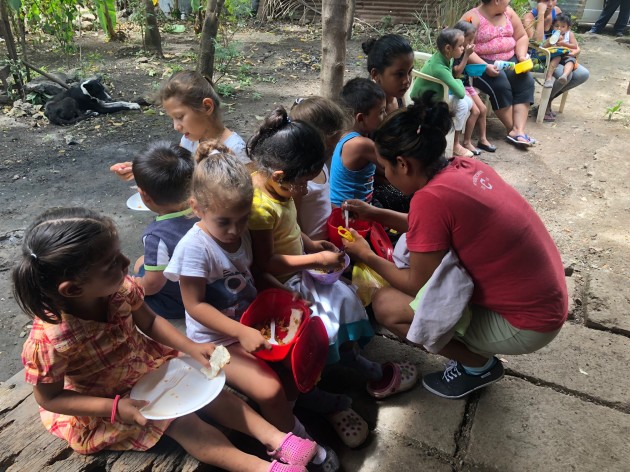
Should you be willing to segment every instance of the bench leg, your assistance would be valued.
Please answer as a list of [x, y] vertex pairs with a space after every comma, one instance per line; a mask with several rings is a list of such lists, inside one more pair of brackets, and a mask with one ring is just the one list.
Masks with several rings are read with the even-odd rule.
[[551, 93], [551, 88], [543, 88], [541, 94], [541, 98], [537, 115], [536, 120], [537, 123], [543, 123], [545, 113], [548, 106], [549, 101]]
[[563, 113], [563, 112], [568, 95], [569, 92], [567, 91], [562, 94], [562, 96], [559, 111], [559, 113]]

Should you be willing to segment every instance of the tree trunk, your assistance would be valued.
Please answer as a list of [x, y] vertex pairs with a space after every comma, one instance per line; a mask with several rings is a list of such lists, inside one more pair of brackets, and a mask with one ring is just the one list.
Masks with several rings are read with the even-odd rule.
[[[9, 13], [8, 6], [6, 0], [0, 0], [0, 29], [5, 39], [8, 56], [14, 67], [18, 66], [20, 62], [10, 24]], [[25, 97], [24, 85], [22, 79], [21, 74], [14, 69], [12, 75], [16, 86], [21, 97], [24, 99]]]
[[347, 24], [346, 20], [347, 16], [348, 4], [347, 0], [323, 0], [322, 5], [322, 36], [321, 81], [321, 95], [332, 100], [337, 100], [341, 89], [343, 85], [346, 53], [347, 35]]
[[346, 36], [347, 40], [351, 40], [352, 38], [353, 25], [356, 7], [356, 0], [348, 0], [348, 10], [346, 16], [346, 22], [347, 34]]
[[218, 31], [220, 16], [225, 0], [208, 0], [205, 17], [202, 30], [200, 45], [200, 52], [197, 69], [204, 76], [213, 84], [214, 63], [215, 49], [215, 41]]
[[145, 45], [147, 50], [155, 51], [159, 58], [163, 58], [163, 53], [161, 43], [161, 38], [154, 7], [153, 0], [145, 0], [146, 16], [146, 32]]

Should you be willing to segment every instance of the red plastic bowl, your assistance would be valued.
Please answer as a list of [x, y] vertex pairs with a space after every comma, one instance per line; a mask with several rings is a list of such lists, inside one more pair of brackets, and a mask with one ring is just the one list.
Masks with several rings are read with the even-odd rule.
[[[345, 222], [343, 212], [341, 208], [334, 208], [331, 213], [327, 221], [327, 224], [329, 240], [339, 248], [343, 249], [342, 240], [338, 233], [338, 227], [340, 226], [345, 227]], [[363, 220], [351, 219], [349, 222], [349, 227], [356, 230], [362, 237], [366, 238], [371, 228], [371, 223]]]
[[292, 308], [300, 309], [303, 313], [301, 322], [297, 332], [293, 339], [286, 344], [280, 345], [272, 345], [272, 348], [268, 350], [264, 349], [253, 353], [255, 356], [267, 361], [277, 362], [282, 360], [289, 354], [310, 316], [310, 308], [301, 300], [294, 301], [291, 294], [287, 291], [279, 289], [269, 289], [259, 293], [253, 302], [242, 315], [240, 322], [245, 325], [256, 328], [262, 328], [266, 323], [272, 319], [278, 321], [287, 322], [290, 318]]

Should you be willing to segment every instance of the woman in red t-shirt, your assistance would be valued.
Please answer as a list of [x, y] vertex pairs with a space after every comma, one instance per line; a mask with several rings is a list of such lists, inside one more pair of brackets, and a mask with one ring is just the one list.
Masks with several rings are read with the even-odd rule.
[[[392, 285], [377, 292], [372, 303], [376, 319], [396, 335], [425, 345], [427, 349], [452, 359], [445, 371], [424, 376], [423, 383], [427, 389], [442, 397], [460, 398], [503, 377], [503, 368], [495, 354], [522, 354], [536, 351], [549, 343], [557, 334], [566, 319], [568, 302], [563, 266], [559, 252], [541, 220], [527, 201], [489, 166], [477, 160], [462, 158], [447, 160], [444, 156], [447, 133], [452, 123], [445, 103], [431, 104], [431, 96], [425, 95], [422, 102], [390, 115], [374, 135], [381, 164], [389, 181], [406, 195], [413, 195], [409, 215], [376, 208], [355, 200], [344, 202], [343, 207], [366, 219], [375, 220], [406, 234], [408, 255], [395, 264], [377, 256], [365, 241], [355, 233], [356, 241], [345, 246], [354, 261], [366, 263]], [[417, 329], [430, 333], [433, 343], [418, 342]]]

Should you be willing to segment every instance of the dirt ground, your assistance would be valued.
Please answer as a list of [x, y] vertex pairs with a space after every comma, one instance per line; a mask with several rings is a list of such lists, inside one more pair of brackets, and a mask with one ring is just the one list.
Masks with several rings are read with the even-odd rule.
[[[630, 66], [630, 46], [606, 36], [582, 37], [580, 62], [592, 72], [589, 82], [570, 93], [564, 113], [552, 124], [537, 125], [531, 117], [527, 131], [541, 142], [526, 152], [516, 149], [503, 141], [505, 133], [496, 117], [489, 118], [489, 137], [499, 147], [495, 154], [483, 153], [481, 159], [492, 165], [529, 200], [541, 215], [554, 238], [567, 265], [572, 264], [575, 270], [570, 295], [575, 303], [574, 322], [584, 321], [582, 302], [591, 278], [604, 271], [629, 279], [630, 273], [630, 164], [625, 153], [630, 147], [630, 96], [626, 95]], [[11, 294], [10, 271], [19, 249], [24, 228], [39, 213], [52, 206], [87, 206], [112, 216], [119, 226], [124, 250], [133, 259], [142, 253], [141, 232], [151, 219], [151, 213], [128, 210], [124, 202], [135, 192], [129, 183], [119, 182], [107, 169], [114, 162], [129, 160], [152, 139], [179, 140], [179, 135], [159, 108], [143, 107], [143, 111], [98, 117], [71, 127], [48, 125], [33, 127], [31, 118], [12, 118], [0, 113], [0, 382], [21, 370], [20, 352], [30, 321], [18, 308]], [[263, 116], [278, 103], [289, 107], [297, 96], [318, 94], [320, 40], [316, 29], [282, 24], [263, 30], [250, 29], [237, 36], [251, 65], [250, 84], [223, 100], [225, 123], [244, 137], [249, 137]], [[105, 43], [101, 37], [85, 36], [80, 40], [82, 55], [68, 62], [41, 46], [31, 53], [31, 61], [51, 71], [63, 64], [63, 68], [83, 67], [102, 74], [116, 95], [129, 99], [147, 94], [157, 88], [163, 74], [168, 76], [174, 67], [194, 68], [190, 55], [198, 46], [189, 35], [163, 34], [166, 60], [157, 60], [143, 54], [138, 42]], [[361, 36], [349, 42], [346, 77], [365, 76], [365, 59], [360, 48]], [[625, 103], [609, 122], [604, 114], [619, 99]], [[630, 284], [623, 284], [630, 300]]]

